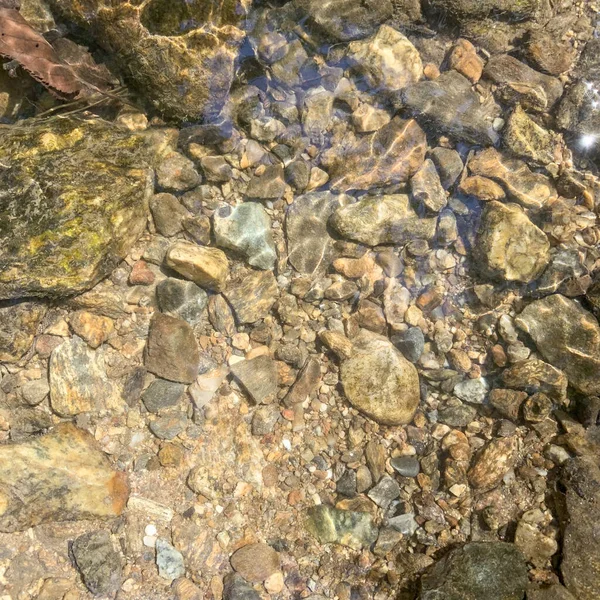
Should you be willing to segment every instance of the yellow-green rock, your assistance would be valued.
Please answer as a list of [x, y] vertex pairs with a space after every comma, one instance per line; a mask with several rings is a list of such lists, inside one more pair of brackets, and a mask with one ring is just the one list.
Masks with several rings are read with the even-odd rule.
[[156, 152], [162, 151], [161, 141], [149, 134], [139, 136], [100, 119], [89, 120], [56, 117], [48, 120], [33, 120], [0, 128], [0, 300], [28, 297], [58, 297], [72, 295], [87, 290], [110, 273], [145, 229], [148, 209], [148, 200], [153, 188], [151, 163]]

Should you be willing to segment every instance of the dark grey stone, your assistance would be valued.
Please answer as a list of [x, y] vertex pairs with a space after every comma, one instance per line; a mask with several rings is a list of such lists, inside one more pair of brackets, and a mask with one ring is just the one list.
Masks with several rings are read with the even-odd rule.
[[472, 421], [473, 421], [477, 414], [477, 410], [473, 407], [462, 404], [451, 406], [441, 408], [438, 412], [438, 422], [454, 427], [465, 427]]
[[414, 363], [418, 361], [424, 350], [424, 344], [425, 342], [424, 335], [421, 329], [417, 327], [413, 327], [403, 332], [392, 336], [391, 341], [402, 353], [406, 359]]
[[73, 542], [72, 551], [78, 568], [82, 575], [84, 583], [90, 592], [95, 595], [113, 595], [121, 588], [122, 566], [119, 554], [114, 550], [110, 535], [107, 531], [101, 530], [82, 535]]
[[148, 388], [143, 392], [142, 399], [144, 405], [149, 412], [158, 413], [162, 410], [168, 408], [178, 405], [184, 393], [185, 385], [169, 381], [159, 379], [152, 382]]
[[266, 404], [272, 402], [276, 397], [278, 386], [278, 377], [276, 365], [272, 358], [266, 355], [262, 355], [250, 360], [246, 360], [236, 363], [231, 366], [231, 371], [234, 376], [257, 404]]
[[157, 299], [161, 311], [171, 316], [180, 318], [193, 326], [197, 324], [201, 321], [208, 302], [208, 297], [206, 291], [193, 282], [174, 278], [168, 278], [158, 284], [156, 288]]
[[416, 477], [420, 471], [420, 465], [418, 459], [413, 456], [399, 456], [401, 457], [392, 458], [390, 462], [393, 469], [400, 475], [406, 477]]

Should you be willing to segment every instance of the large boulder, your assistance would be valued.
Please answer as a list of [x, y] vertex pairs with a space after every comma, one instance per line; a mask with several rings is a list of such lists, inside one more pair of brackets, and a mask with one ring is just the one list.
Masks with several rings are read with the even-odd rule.
[[133, 1], [113, 2], [109, 0], [50, 0], [51, 8], [63, 19], [89, 31], [97, 43], [113, 52], [122, 70], [135, 86], [154, 107], [166, 116], [178, 120], [196, 120], [216, 116], [225, 104], [234, 73], [234, 62], [244, 34], [239, 27], [251, 0], [152, 0], [142, 3]]
[[151, 162], [161, 143], [147, 135], [136, 135], [100, 119], [55, 118], [44, 121], [28, 121], [4, 129], [0, 141], [0, 294], [1, 300], [28, 297], [58, 297], [76, 294], [89, 289], [110, 272], [127, 253], [146, 227], [148, 201], [153, 189]]

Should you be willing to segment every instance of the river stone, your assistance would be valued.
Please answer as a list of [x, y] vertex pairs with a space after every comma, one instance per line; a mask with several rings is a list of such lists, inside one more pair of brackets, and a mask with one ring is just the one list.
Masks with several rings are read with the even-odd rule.
[[350, 197], [343, 195], [336, 195], [329, 192], [314, 192], [296, 197], [287, 210], [285, 224], [288, 254], [288, 259], [291, 264], [298, 272], [312, 275], [318, 272], [325, 272], [329, 267], [334, 257], [333, 240], [329, 234], [327, 223], [329, 218], [342, 202], [350, 201]]
[[196, 325], [201, 321], [208, 303], [208, 298], [207, 294], [201, 287], [190, 281], [185, 281], [175, 278], [167, 278], [157, 285], [156, 292], [160, 310], [167, 315], [180, 318], [187, 322], [192, 326]]
[[185, 568], [183, 555], [166, 540], [159, 538], [156, 541], [156, 562], [158, 569], [159, 576], [165, 580], [172, 581], [185, 575]]
[[261, 600], [261, 595], [240, 576], [236, 573], [228, 573], [223, 579], [223, 600]]
[[564, 372], [545, 362], [537, 359], [533, 359], [516, 363], [503, 371], [502, 376], [503, 383], [507, 387], [525, 391], [530, 394], [541, 392], [547, 395], [559, 403], [563, 403], [567, 396], [568, 381]]
[[330, 177], [331, 189], [335, 191], [365, 190], [408, 181], [424, 161], [427, 144], [424, 132], [414, 120], [404, 120], [396, 118], [373, 134], [357, 137], [350, 130], [339, 140], [334, 140], [333, 146], [322, 155], [322, 162]]
[[330, 224], [342, 237], [371, 246], [383, 244], [405, 244], [414, 239], [433, 239], [436, 229], [436, 218], [420, 218], [410, 204], [409, 197], [403, 194], [394, 194], [382, 196], [366, 196], [354, 203], [338, 208], [330, 219]]
[[499, 136], [493, 127], [493, 120], [500, 115], [500, 107], [490, 100], [481, 104], [479, 95], [471, 89], [471, 82], [456, 71], [448, 71], [433, 81], [422, 81], [407, 87], [399, 92], [397, 100], [399, 107], [407, 108], [424, 127], [428, 127], [438, 135], [443, 133], [459, 141], [488, 146], [497, 144]]
[[109, 531], [100, 530], [82, 535], [75, 540], [72, 545], [73, 556], [86, 586], [91, 593], [98, 596], [113, 596], [121, 588], [122, 568], [120, 555], [114, 549]]
[[96, 442], [91, 435], [69, 423], [61, 423], [49, 434], [39, 437], [33, 437], [22, 443], [0, 445], [0, 532], [22, 531], [40, 524], [56, 521], [72, 521], [88, 519], [108, 519], [120, 515], [130, 494], [125, 473], [114, 471], [107, 456], [100, 451]]
[[478, 153], [468, 162], [468, 168], [471, 174], [486, 177], [500, 184], [511, 199], [527, 208], [538, 209], [543, 207], [550, 198], [557, 195], [555, 190], [549, 179], [541, 173], [532, 172], [524, 161], [503, 155], [493, 148], [489, 148]]
[[149, 329], [148, 337], [145, 349], [145, 365], [147, 370], [162, 378], [179, 383], [191, 383], [197, 378], [200, 361], [200, 357], [197, 343], [191, 326], [184, 320], [157, 313], [152, 316]]
[[523, 556], [515, 545], [502, 542], [471, 542], [458, 549], [453, 550], [436, 563], [430, 571], [421, 578], [421, 592], [418, 600], [523, 600], [528, 580], [526, 564]]
[[235, 551], [231, 557], [231, 565], [235, 571], [241, 575], [245, 580], [251, 583], [261, 583], [279, 570], [280, 562], [278, 553], [268, 545], [264, 543], [253, 543], [244, 546]]
[[185, 241], [177, 241], [169, 249], [165, 258], [165, 264], [184, 277], [204, 288], [216, 291], [221, 291], [227, 277], [229, 266], [229, 262], [225, 254], [220, 250], [216, 248], [201, 246]]
[[486, 204], [479, 228], [476, 246], [476, 258], [483, 273], [492, 279], [502, 281], [516, 281], [528, 283], [540, 276], [550, 260], [550, 245], [546, 234], [532, 223], [522, 209], [516, 203], [505, 204], [495, 201]]
[[595, 317], [576, 302], [559, 294], [554, 294], [533, 302], [525, 308], [515, 320], [516, 324], [530, 335], [544, 359], [565, 373], [571, 385], [583, 394], [590, 395], [600, 395], [600, 327]]
[[271, 229], [271, 219], [262, 206], [254, 202], [246, 202], [233, 207], [227, 204], [222, 205], [213, 213], [213, 227], [215, 239], [217, 245], [240, 253], [251, 266], [266, 270], [273, 269], [277, 257]]
[[140, 7], [140, 3], [133, 0], [111, 3], [100, 0], [49, 0], [50, 7], [64, 20], [85, 29], [99, 45], [109, 51], [128, 78], [154, 108], [171, 119], [197, 121], [217, 116], [225, 103], [234, 74], [234, 63], [243, 34], [239, 27], [248, 4], [239, 0], [224, 0], [220, 2], [206, 2], [202, 0], [155, 0]]
[[563, 93], [563, 87], [559, 79], [538, 72], [512, 56], [505, 54], [493, 56], [489, 59], [484, 69], [483, 76], [498, 85], [498, 92], [504, 100], [511, 102], [520, 102], [523, 107], [545, 111], [552, 108]]
[[469, 481], [473, 487], [480, 491], [485, 491], [490, 490], [498, 486], [506, 475], [514, 465], [517, 458], [517, 440], [513, 437], [499, 438], [493, 440], [487, 444], [474, 460], [472, 465], [467, 474]]
[[262, 355], [255, 358], [238, 362], [231, 366], [231, 371], [234, 376], [248, 393], [254, 402], [258, 404], [266, 404], [275, 400], [278, 389], [278, 374], [275, 362], [268, 356]]
[[253, 323], [267, 316], [276, 300], [278, 295], [277, 281], [271, 271], [254, 271], [247, 269], [239, 272], [228, 284], [227, 288], [223, 293], [232, 308], [238, 323]]
[[527, 600], [576, 600], [576, 598], [563, 586], [559, 584], [555, 584], [548, 587], [539, 588], [530, 586], [527, 591]]
[[164, 409], [174, 407], [178, 405], [184, 394], [185, 388], [184, 384], [158, 379], [151, 383], [149, 387], [144, 391], [141, 397], [145, 407], [150, 413], [158, 413]]
[[295, 5], [308, 20], [310, 25], [314, 27], [327, 38], [333, 41], [345, 41], [361, 39], [373, 33], [379, 25], [392, 17], [393, 11], [391, 0], [295, 0]]
[[414, 175], [410, 181], [411, 193], [414, 200], [426, 210], [438, 213], [447, 205], [447, 197], [433, 161], [428, 158]]
[[4, 129], [0, 142], [0, 163], [10, 166], [0, 171], [0, 300], [27, 297], [58, 297], [80, 293], [90, 288], [113, 270], [146, 228], [148, 202], [153, 190], [152, 172], [148, 165], [158, 151], [157, 144], [153, 149], [148, 136], [135, 134], [99, 119], [89, 120], [61, 117], [48, 119], [38, 123], [26, 121]]
[[502, 15], [502, 18], [511, 21], [522, 21], [536, 16], [542, 3], [538, 0], [517, 1], [513, 0], [427, 0], [427, 10], [438, 18], [444, 18], [457, 23], [467, 19], [482, 19], [491, 15]]
[[346, 397], [353, 406], [377, 422], [389, 425], [403, 425], [411, 421], [418, 407], [420, 396], [419, 377], [416, 369], [388, 340], [363, 330], [353, 341], [354, 345], [352, 356], [342, 361], [340, 369], [341, 380]]
[[367, 513], [342, 510], [325, 505], [318, 505], [308, 509], [306, 526], [308, 531], [317, 538], [321, 544], [334, 543], [350, 547], [356, 550], [368, 547], [377, 540], [378, 532], [371, 515]]
[[53, 350], [49, 363], [50, 401], [52, 410], [60, 416], [69, 417], [85, 412], [97, 412], [107, 408], [113, 408], [117, 405], [120, 397], [116, 385], [107, 378], [103, 350], [93, 350], [82, 340], [76, 335]]
[[39, 326], [47, 310], [45, 305], [32, 302], [24, 302], [0, 307], [0, 362], [12, 363], [18, 361], [30, 349]]
[[565, 527], [563, 540], [561, 570], [565, 586], [579, 600], [594, 600], [600, 597], [600, 554], [597, 541], [600, 512], [599, 492], [600, 488], [600, 470], [592, 457], [577, 457], [567, 461], [563, 468], [561, 479], [566, 488], [566, 514], [563, 515]]
[[388, 25], [382, 25], [374, 36], [370, 38], [350, 43], [348, 47], [347, 56], [349, 63], [357, 73], [362, 76], [371, 93], [379, 91], [383, 92], [396, 91], [418, 81], [423, 76], [423, 67], [419, 53], [410, 41], [401, 33]]

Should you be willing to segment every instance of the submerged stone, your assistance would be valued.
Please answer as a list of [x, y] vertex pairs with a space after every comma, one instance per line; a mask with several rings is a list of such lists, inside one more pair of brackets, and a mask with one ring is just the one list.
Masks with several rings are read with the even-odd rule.
[[234, 63], [243, 34], [240, 26], [248, 3], [237, 0], [225, 0], [221, 2], [207, 2], [203, 0], [154, 0], [141, 6], [137, 1], [108, 3], [101, 0], [51, 0], [50, 5], [63, 19], [87, 30], [99, 45], [114, 53], [117, 63], [140, 92], [156, 109], [170, 118], [180, 120], [199, 120], [216, 116], [225, 104], [234, 73]]
[[101, 452], [92, 436], [70, 423], [63, 423], [55, 428], [52, 433], [31, 439], [24, 443], [0, 445], [0, 532], [20, 531], [47, 522], [111, 518], [119, 515], [124, 509], [129, 493], [126, 475], [113, 469], [107, 456]]
[[352, 355], [341, 362], [340, 373], [345, 395], [353, 406], [377, 422], [389, 425], [403, 425], [411, 421], [417, 409], [420, 399], [419, 377], [416, 369], [388, 340], [365, 331], [354, 339]]
[[0, 163], [9, 166], [0, 170], [0, 300], [36, 296], [62, 297], [86, 291], [111, 272], [145, 230], [149, 199], [153, 191], [152, 172], [148, 165], [153, 161], [152, 155], [160, 150], [145, 136], [135, 134], [99, 119], [88, 120], [61, 117], [40, 121], [26, 121], [3, 130], [0, 142]]
[[502, 542], [472, 542], [452, 551], [435, 564], [431, 570], [421, 578], [421, 593], [418, 600], [483, 600], [523, 600], [528, 580], [527, 570], [524, 557], [515, 545]]
[[331, 187], [333, 191], [365, 190], [408, 181], [425, 160], [426, 140], [424, 132], [414, 120], [403, 120], [396, 118], [373, 134], [357, 137], [352, 133], [348, 133], [323, 154], [323, 164], [331, 179]]
[[334, 543], [350, 547], [356, 550], [369, 546], [377, 540], [378, 532], [371, 515], [367, 513], [342, 510], [325, 505], [312, 506], [308, 511], [307, 530], [323, 544]]
[[524, 309], [516, 320], [517, 325], [531, 336], [543, 358], [566, 374], [570, 384], [582, 393], [589, 395], [600, 395], [600, 327], [595, 317], [575, 301], [558, 294], [555, 294], [533, 302]]
[[32, 344], [39, 325], [47, 310], [45, 305], [30, 302], [9, 305], [0, 308], [0, 362], [12, 363], [17, 361], [28, 351]]

